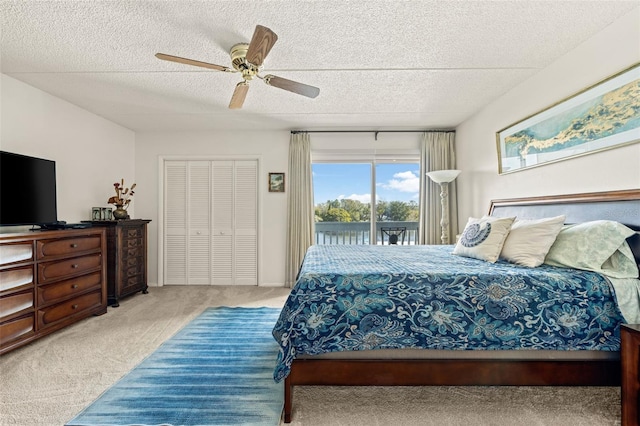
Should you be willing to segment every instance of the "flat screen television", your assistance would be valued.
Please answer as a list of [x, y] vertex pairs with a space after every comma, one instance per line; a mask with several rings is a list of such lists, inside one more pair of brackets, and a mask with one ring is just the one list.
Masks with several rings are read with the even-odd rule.
[[0, 150], [0, 225], [4, 226], [15, 225], [37, 225], [42, 226], [57, 222], [56, 184], [56, 167], [54, 161], [7, 152]]

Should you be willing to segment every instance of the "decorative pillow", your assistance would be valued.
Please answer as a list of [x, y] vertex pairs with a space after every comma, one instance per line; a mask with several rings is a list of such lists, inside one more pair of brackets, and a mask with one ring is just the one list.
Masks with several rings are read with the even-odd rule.
[[512, 263], [528, 267], [535, 267], [539, 266], [543, 263], [548, 252], [562, 228], [566, 217], [564, 215], [554, 217], [534, 220], [530, 219], [516, 219], [512, 226], [503, 246], [500, 257], [505, 259]]
[[638, 269], [626, 239], [636, 232], [617, 222], [601, 220], [566, 226], [560, 232], [545, 259], [545, 263], [551, 265], [592, 271], [616, 278], [638, 278]]
[[474, 258], [487, 261], [492, 263], [496, 262], [499, 256], [506, 238], [515, 219], [514, 217], [500, 218], [485, 216], [479, 219], [470, 217], [461, 236], [454, 249], [453, 254], [461, 256]]

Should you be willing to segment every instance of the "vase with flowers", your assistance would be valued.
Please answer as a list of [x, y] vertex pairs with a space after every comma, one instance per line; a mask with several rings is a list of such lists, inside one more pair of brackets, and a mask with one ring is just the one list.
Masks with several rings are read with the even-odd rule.
[[133, 191], [136, 186], [135, 182], [130, 188], [126, 188], [124, 183], [124, 179], [121, 179], [121, 182], [114, 183], [114, 187], [116, 195], [109, 198], [108, 201], [109, 204], [113, 204], [116, 208], [113, 212], [113, 217], [116, 219], [128, 219], [129, 217], [127, 210], [131, 202], [131, 198], [132, 198], [135, 192]]

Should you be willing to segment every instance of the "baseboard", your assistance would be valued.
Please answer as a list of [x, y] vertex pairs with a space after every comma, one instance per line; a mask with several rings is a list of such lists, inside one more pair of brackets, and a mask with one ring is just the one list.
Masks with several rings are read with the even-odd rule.
[[284, 283], [261, 283], [257, 286], [262, 287], [285, 287]]

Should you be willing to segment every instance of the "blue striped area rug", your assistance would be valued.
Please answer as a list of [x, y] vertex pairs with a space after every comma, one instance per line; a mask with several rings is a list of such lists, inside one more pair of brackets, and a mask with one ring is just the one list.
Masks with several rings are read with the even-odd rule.
[[272, 308], [237, 308], [219, 307], [206, 310], [174, 336], [162, 344], [157, 350], [70, 421], [66, 426], [137, 425], [266, 425], [279, 425], [284, 402], [283, 384], [274, 382], [273, 378], [278, 346], [270, 333], [281, 310]]

